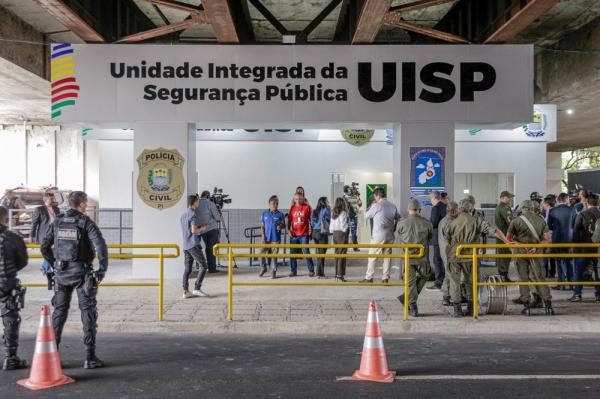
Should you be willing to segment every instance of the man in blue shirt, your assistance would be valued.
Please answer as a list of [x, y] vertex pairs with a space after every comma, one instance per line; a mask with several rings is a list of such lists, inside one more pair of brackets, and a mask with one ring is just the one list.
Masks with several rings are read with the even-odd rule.
[[[207, 229], [207, 225], [201, 226], [196, 215], [196, 210], [199, 205], [199, 199], [197, 195], [190, 195], [187, 200], [188, 202], [188, 208], [185, 213], [181, 216], [180, 220], [183, 238], [184, 262], [185, 267], [183, 277], [183, 298], [185, 299], [200, 296], [204, 297], [208, 296], [201, 288], [203, 280], [208, 269], [208, 265], [202, 249], [200, 235]], [[192, 293], [189, 292], [189, 285], [188, 281], [195, 260], [201, 266]]]
[[[281, 244], [281, 229], [285, 229], [285, 217], [283, 213], [278, 210], [279, 201], [277, 196], [274, 195], [269, 198], [269, 209], [263, 212], [261, 217], [262, 237], [262, 244]], [[262, 269], [259, 275], [261, 278], [267, 271], [267, 265], [271, 266], [271, 275], [272, 279], [276, 279], [277, 262], [277, 258], [262, 258]], [[278, 254], [279, 250], [278, 248], [263, 248], [262, 253], [267, 254]]]

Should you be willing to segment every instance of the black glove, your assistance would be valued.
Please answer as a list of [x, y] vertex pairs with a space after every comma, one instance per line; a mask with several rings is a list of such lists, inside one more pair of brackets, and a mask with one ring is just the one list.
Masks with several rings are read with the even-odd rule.
[[96, 280], [98, 284], [102, 282], [102, 281], [105, 277], [106, 271], [102, 270], [98, 270], [96, 273]]

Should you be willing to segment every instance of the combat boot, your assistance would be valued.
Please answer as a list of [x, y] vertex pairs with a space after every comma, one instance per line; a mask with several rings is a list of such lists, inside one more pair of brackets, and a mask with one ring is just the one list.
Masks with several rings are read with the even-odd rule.
[[89, 346], [86, 351], [87, 352], [86, 357], [86, 359], [83, 366], [84, 369], [93, 369], [100, 368], [104, 367], [104, 362], [95, 356], [95, 347], [93, 347]]
[[444, 296], [443, 299], [442, 305], [445, 306], [452, 306], [452, 304], [450, 300], [450, 296]]
[[418, 308], [416, 303], [414, 304], [409, 304], [409, 309], [408, 307], [409, 314], [410, 316], [417, 317], [419, 316], [418, 312]]
[[457, 318], [459, 317], [463, 317], [464, 315], [462, 309], [462, 305], [459, 303], [454, 303], [453, 306], [453, 317]]
[[542, 298], [536, 293], [532, 293], [533, 300], [531, 301], [530, 306], [532, 308], [541, 308], [543, 307]]
[[468, 301], [467, 303], [467, 307], [465, 315], [468, 316], [473, 316], [473, 303], [472, 301]]
[[22, 369], [27, 367], [27, 360], [21, 359], [17, 356], [17, 348], [6, 348], [6, 357], [1, 368], [6, 371], [13, 370]]
[[527, 302], [528, 303], [523, 303], [524, 307], [522, 311], [521, 312], [522, 315], [531, 316], [531, 308], [529, 303]]
[[544, 303], [545, 311], [546, 315], [555, 315], [555, 312], [553, 308], [551, 300], [545, 300]]

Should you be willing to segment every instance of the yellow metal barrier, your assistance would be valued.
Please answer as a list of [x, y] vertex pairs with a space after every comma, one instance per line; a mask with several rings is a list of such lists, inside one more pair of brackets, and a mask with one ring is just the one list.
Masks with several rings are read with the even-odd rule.
[[[576, 243], [562, 244], [546, 243], [544, 244], [462, 244], [457, 247], [456, 252], [456, 256], [461, 259], [471, 259], [473, 264], [472, 267], [472, 274], [473, 318], [477, 320], [479, 311], [478, 294], [480, 286], [519, 286], [523, 285], [532, 286], [547, 286], [556, 285], [557, 281], [532, 282], [528, 281], [518, 282], [479, 282], [478, 259], [500, 259], [504, 258], [515, 259], [554, 258], [600, 258], [600, 244], [591, 244]], [[513, 253], [507, 254], [489, 253], [483, 253], [489, 249], [515, 249], [520, 248], [526, 249], [533, 248], [537, 249], [560, 248], [566, 249], [581, 248], [587, 248], [595, 250], [594, 252], [582, 253]], [[571, 280], [568, 285], [596, 286], [600, 285], [600, 281], [572, 282]], [[466, 254], [462, 252], [465, 250], [471, 250], [472, 254]]]
[[[422, 258], [425, 254], [425, 248], [419, 244], [288, 244], [251, 244], [234, 243], [230, 244], [217, 244], [213, 249], [213, 254], [217, 257], [228, 259], [228, 320], [233, 320], [233, 286], [240, 286], [404, 286], [404, 320], [408, 320], [408, 310], [409, 294], [408, 285], [410, 269], [409, 260]], [[337, 259], [335, 258], [356, 259], [381, 258], [404, 259], [404, 280], [396, 283], [322, 282], [245, 282], [233, 282], [234, 258], [294, 258], [299, 259], [310, 258]], [[265, 249], [263, 248], [280, 249], [300, 249], [304, 248], [313, 249], [350, 249], [354, 248], [369, 249], [373, 248], [390, 249], [403, 249], [402, 254], [326, 254], [311, 253], [307, 254], [297, 253], [293, 254], [243, 253], [234, 253], [233, 249]], [[411, 253], [410, 250], [418, 250], [418, 253]], [[226, 253], [219, 252], [222, 249], [227, 249]]]
[[[109, 259], [159, 259], [159, 281], [156, 283], [101, 283], [100, 286], [107, 287], [159, 287], [158, 313], [158, 319], [163, 320], [164, 298], [164, 259], [170, 259], [180, 257], [180, 249], [178, 245], [172, 244], [108, 244], [109, 254]], [[111, 253], [109, 249], [159, 249], [159, 253], [147, 254], [133, 254]], [[23, 287], [47, 287], [47, 283], [23, 283]], [[40, 244], [27, 244], [28, 249], [40, 249]], [[30, 254], [29, 259], [43, 259], [41, 254]], [[167, 249], [173, 249], [175, 253], [163, 253]]]

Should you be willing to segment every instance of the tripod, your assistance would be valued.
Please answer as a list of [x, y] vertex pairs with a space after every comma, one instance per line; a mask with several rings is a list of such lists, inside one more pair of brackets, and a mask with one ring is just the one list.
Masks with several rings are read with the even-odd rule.
[[[219, 221], [219, 231], [221, 230], [221, 226], [222, 226], [225, 233], [227, 244], [231, 244], [230, 238], [229, 231], [225, 222], [221, 208], [217, 206], [220, 218]], [[217, 267], [221, 268], [225, 268], [228, 266], [222, 266], [220, 262], [220, 258], [218, 258], [217, 261], [218, 262]], [[235, 258], [233, 258], [234, 268], [238, 268]]]

